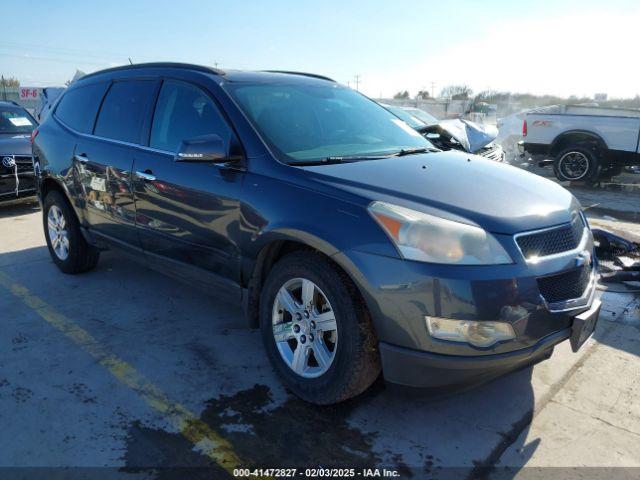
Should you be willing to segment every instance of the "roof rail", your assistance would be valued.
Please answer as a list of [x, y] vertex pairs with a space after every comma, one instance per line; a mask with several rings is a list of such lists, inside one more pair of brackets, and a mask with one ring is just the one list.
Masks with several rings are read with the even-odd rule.
[[335, 80], [329, 77], [317, 74], [302, 72], [293, 71], [279, 70], [263, 70], [264, 72], [271, 73], [277, 73], [295, 75], [305, 76], [318, 79], [330, 81], [335, 83]]
[[126, 65], [100, 70], [86, 75], [80, 78], [79, 80], [92, 77], [101, 74], [105, 73], [130, 70], [134, 69], [155, 68], [176, 68], [196, 70], [217, 75], [225, 75], [224, 71], [216, 68], [199, 65], [175, 62], [150, 62], [148, 63], [143, 63]]

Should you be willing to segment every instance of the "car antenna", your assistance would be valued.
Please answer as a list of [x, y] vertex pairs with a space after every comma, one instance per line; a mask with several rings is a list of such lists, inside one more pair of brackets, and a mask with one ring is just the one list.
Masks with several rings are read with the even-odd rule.
[[130, 65], [133, 65], [133, 63], [130, 57], [128, 57], [128, 59], [130, 63]]

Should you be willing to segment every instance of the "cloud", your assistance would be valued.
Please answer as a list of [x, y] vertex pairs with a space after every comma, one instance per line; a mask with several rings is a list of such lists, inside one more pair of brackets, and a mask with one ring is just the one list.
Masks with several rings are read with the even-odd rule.
[[388, 75], [379, 71], [366, 72], [365, 93], [376, 97], [381, 93], [391, 95], [399, 90], [408, 89], [413, 94], [424, 87], [430, 88], [430, 82], [436, 82], [436, 93], [446, 84], [463, 83], [470, 84], [476, 92], [486, 89], [506, 90], [539, 94], [578, 95], [592, 95], [597, 92], [606, 92], [611, 96], [633, 96], [640, 93], [640, 65], [637, 54], [637, 30], [640, 23], [640, 8], [624, 13], [585, 13], [555, 18], [551, 16], [543, 19], [525, 20], [503, 24], [499, 20], [488, 26], [483, 35], [454, 45], [441, 51], [428, 53], [424, 58], [417, 58], [415, 63]]

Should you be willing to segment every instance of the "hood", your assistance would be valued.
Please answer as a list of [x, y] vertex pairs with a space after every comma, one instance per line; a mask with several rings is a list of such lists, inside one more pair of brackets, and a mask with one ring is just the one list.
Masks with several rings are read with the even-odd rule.
[[443, 130], [460, 143], [466, 152], [476, 152], [495, 140], [498, 135], [498, 128], [487, 125], [482, 125], [463, 119], [452, 119], [450, 120], [444, 120], [435, 125], [433, 125], [423, 128], [423, 133], [439, 133]]
[[15, 155], [31, 155], [32, 153], [29, 134], [0, 134], [0, 155], [12, 154]]
[[517, 168], [453, 150], [449, 151], [342, 164], [306, 167], [300, 167], [313, 174], [312, 180], [358, 195], [369, 201], [385, 201], [457, 221], [477, 225], [491, 232], [509, 234], [552, 226], [571, 221], [571, 213], [579, 208], [579, 204], [567, 190], [551, 181]]

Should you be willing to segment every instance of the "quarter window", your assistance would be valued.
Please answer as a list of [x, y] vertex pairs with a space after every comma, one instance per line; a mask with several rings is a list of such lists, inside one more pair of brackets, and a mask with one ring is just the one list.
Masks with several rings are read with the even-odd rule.
[[140, 143], [141, 127], [153, 93], [154, 81], [148, 80], [133, 80], [131, 81], [120, 81], [113, 83], [105, 98], [98, 117], [94, 134], [98, 136], [131, 143]]
[[231, 131], [218, 109], [210, 97], [199, 88], [185, 82], [170, 80], [166, 80], [163, 84], [157, 103], [152, 126], [150, 140], [150, 146], [157, 149], [173, 152], [177, 152], [182, 141], [188, 139], [207, 134], [218, 134], [227, 145], [231, 136]]
[[55, 116], [60, 119], [63, 123], [77, 131], [84, 133], [90, 133], [93, 128], [95, 118], [106, 89], [107, 83], [96, 83], [69, 89], [63, 96], [55, 111]]

